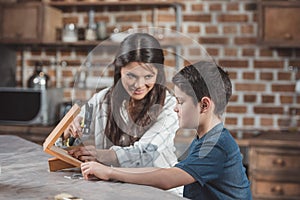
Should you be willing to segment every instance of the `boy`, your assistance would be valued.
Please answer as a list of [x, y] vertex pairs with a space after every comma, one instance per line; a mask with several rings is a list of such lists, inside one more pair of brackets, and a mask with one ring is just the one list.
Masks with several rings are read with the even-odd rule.
[[86, 180], [91, 174], [103, 180], [118, 180], [124, 182], [154, 186], [165, 190], [184, 185], [184, 197], [192, 199], [251, 199], [250, 185], [245, 173], [238, 145], [232, 137], [228, 130], [223, 127], [221, 116], [225, 109], [231, 94], [232, 87], [228, 74], [215, 64], [210, 62], [202, 61], [192, 65], [185, 67], [178, 73], [174, 76], [172, 80], [175, 85], [175, 93], [177, 100], [177, 104], [174, 110], [177, 114], [179, 119], [179, 124], [181, 128], [197, 129], [197, 134], [190, 146], [187, 158], [177, 164], [172, 168], [113, 168], [94, 162], [89, 162], [81, 164], [81, 170]]

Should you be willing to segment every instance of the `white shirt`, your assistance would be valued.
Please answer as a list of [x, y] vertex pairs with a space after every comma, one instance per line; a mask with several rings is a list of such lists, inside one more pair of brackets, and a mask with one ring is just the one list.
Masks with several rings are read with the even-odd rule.
[[[88, 103], [93, 105], [93, 119], [90, 128], [95, 137], [95, 145], [97, 149], [111, 149], [115, 151], [120, 165], [122, 167], [156, 167], [165, 168], [174, 166], [177, 162], [177, 158], [175, 154], [174, 140], [175, 134], [178, 128], [178, 119], [176, 114], [173, 109], [176, 103], [176, 99], [167, 92], [163, 108], [156, 121], [144, 134], [139, 140], [132, 145], [124, 147], [113, 145], [109, 140], [104, 133], [107, 120], [107, 100], [103, 100], [106, 93], [108, 92], [109, 88], [107, 88], [95, 94], [88, 102]], [[128, 114], [124, 105], [121, 110], [123, 120]], [[83, 117], [85, 110], [85, 106], [83, 106], [79, 115]], [[100, 108], [102, 102], [102, 108]]]

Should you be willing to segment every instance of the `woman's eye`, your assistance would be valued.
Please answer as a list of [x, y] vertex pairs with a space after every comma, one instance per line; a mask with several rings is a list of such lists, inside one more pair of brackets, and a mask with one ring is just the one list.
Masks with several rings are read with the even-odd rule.
[[153, 75], [149, 75], [145, 76], [145, 79], [148, 80], [154, 77]]
[[126, 76], [130, 79], [132, 79], [136, 77], [132, 74], [126, 74]]

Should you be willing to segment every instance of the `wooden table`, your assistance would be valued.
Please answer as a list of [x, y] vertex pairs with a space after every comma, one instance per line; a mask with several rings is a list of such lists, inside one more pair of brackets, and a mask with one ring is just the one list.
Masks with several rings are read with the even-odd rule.
[[74, 170], [55, 172], [49, 172], [47, 159], [51, 157], [43, 151], [41, 146], [35, 143], [26, 140], [16, 136], [6, 135], [0, 135], [0, 193], [1, 199], [53, 199], [57, 194], [68, 193], [74, 196], [79, 197], [85, 200], [100, 199], [156, 199], [183, 199], [167, 191], [164, 191], [153, 187], [116, 182], [96, 181], [88, 181], [81, 179], [73, 179], [65, 178], [71, 176], [75, 173]]

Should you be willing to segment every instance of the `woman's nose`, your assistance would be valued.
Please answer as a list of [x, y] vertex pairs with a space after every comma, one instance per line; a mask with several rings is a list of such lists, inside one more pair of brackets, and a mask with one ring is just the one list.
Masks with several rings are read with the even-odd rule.
[[145, 85], [145, 81], [141, 78], [140, 78], [136, 80], [134, 86], [137, 88], [141, 87]]

